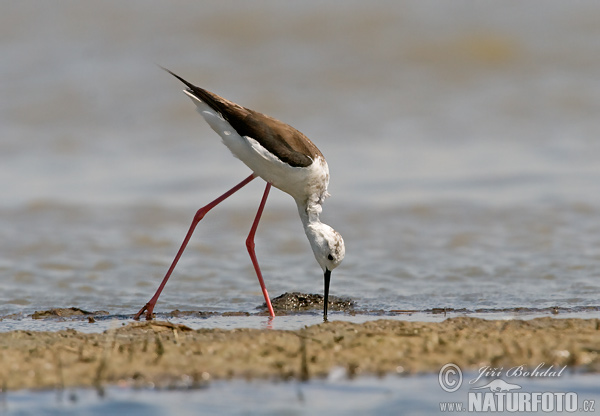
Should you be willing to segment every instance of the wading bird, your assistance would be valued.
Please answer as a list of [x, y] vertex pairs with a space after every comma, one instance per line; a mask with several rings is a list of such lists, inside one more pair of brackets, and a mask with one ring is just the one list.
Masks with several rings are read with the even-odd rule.
[[144, 312], [147, 320], [152, 319], [153, 310], [159, 297], [189, 241], [197, 225], [210, 210], [257, 177], [266, 181], [266, 186], [257, 213], [246, 241], [246, 245], [263, 293], [270, 316], [275, 316], [255, 253], [254, 236], [271, 187], [273, 186], [292, 196], [296, 202], [300, 218], [316, 259], [324, 273], [324, 319], [327, 320], [328, 297], [331, 272], [341, 263], [345, 254], [345, 247], [341, 235], [328, 225], [321, 222], [319, 218], [322, 209], [321, 205], [328, 195], [329, 171], [328, 166], [321, 152], [305, 135], [287, 124], [268, 116], [241, 106], [199, 87], [193, 85], [171, 71], [165, 70], [188, 86], [183, 92], [191, 98], [200, 114], [234, 155], [248, 166], [252, 172], [246, 179], [207, 205], [197, 211], [187, 234], [169, 269], [153, 297], [140, 310], [134, 317], [137, 321]]

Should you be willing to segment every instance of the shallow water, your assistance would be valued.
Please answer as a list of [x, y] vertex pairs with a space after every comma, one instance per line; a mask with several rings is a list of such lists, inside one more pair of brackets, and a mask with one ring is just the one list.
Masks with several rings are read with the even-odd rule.
[[[96, 391], [79, 389], [33, 393], [24, 391], [6, 394], [3, 400], [3, 414], [10, 415], [36, 414], [61, 415], [103, 415], [107, 412], [149, 416], [170, 414], [185, 415], [198, 414], [199, 408], [203, 414], [311, 415], [316, 413], [325, 413], [329, 415], [427, 415], [440, 413], [440, 403], [458, 402], [467, 407], [469, 387], [466, 381], [460, 389], [452, 394], [441, 390], [437, 375], [427, 375], [407, 377], [390, 376], [382, 378], [362, 377], [352, 380], [341, 378], [334, 373], [328, 380], [317, 380], [308, 382], [272, 383], [260, 381], [244, 381], [214, 382], [200, 389], [162, 391], [158, 395], [154, 389], [108, 388], [100, 394]], [[597, 387], [600, 377], [596, 375], [567, 375], [557, 379], [524, 379], [510, 380], [520, 384], [523, 392], [540, 392], [575, 393], [581, 410], [568, 414], [595, 414], [583, 411], [583, 402], [589, 403], [593, 401], [596, 412], [600, 397]], [[464, 374], [464, 380], [474, 379], [476, 374]]]
[[[564, 312], [589, 307], [590, 316], [597, 316], [600, 260], [600, 221], [599, 210], [589, 205], [554, 206], [489, 207], [465, 203], [439, 204], [432, 206], [411, 206], [380, 210], [377, 222], [347, 208], [339, 209], [334, 217], [344, 231], [349, 255], [332, 279], [332, 294], [352, 298], [359, 312], [403, 310], [424, 311], [436, 308], [508, 310], [512, 308], [564, 308]], [[39, 204], [17, 209], [3, 209], [2, 214], [7, 221], [0, 247], [6, 256], [3, 261], [3, 290], [0, 294], [0, 315], [18, 314], [26, 316], [37, 310], [73, 306], [92, 311], [106, 311], [113, 315], [132, 315], [147, 301], [162, 278], [186, 228], [189, 214], [185, 209], [135, 206], [120, 208], [75, 207], [68, 205]], [[237, 311], [256, 313], [263, 301], [243, 242], [252, 214], [225, 208], [207, 217], [177, 268], [157, 306], [156, 312], [204, 310], [218, 312]], [[274, 296], [286, 292], [322, 293], [322, 278], [294, 211], [275, 208], [266, 213], [257, 238], [257, 251], [270, 293]]]
[[[415, 310], [396, 319], [442, 319], [426, 310], [449, 308], [496, 318], [523, 317], [520, 307], [548, 314], [556, 306], [564, 316], [598, 317], [600, 254], [600, 77], [600, 3], [540, 1], [487, 4], [469, 0], [445, 4], [420, 0], [329, 3], [315, 1], [243, 3], [218, 2], [149, 4], [143, 1], [83, 3], [10, 2], [4, 5], [0, 20], [0, 94], [0, 316], [15, 315], [0, 322], [0, 329], [56, 329], [70, 325], [87, 330], [85, 322], [32, 321], [27, 317], [37, 310], [74, 306], [93, 311], [102, 310], [124, 321], [150, 298], [177, 250], [195, 210], [249, 175], [246, 166], [233, 158], [196, 113], [176, 82], [154, 64], [164, 65], [192, 81], [237, 102], [287, 121], [308, 135], [323, 150], [331, 170], [330, 198], [324, 206], [323, 219], [343, 234], [347, 248], [346, 260], [332, 276], [331, 294], [352, 298], [361, 311]], [[157, 305], [157, 313], [184, 310], [255, 312], [262, 299], [244, 244], [263, 187], [257, 180], [205, 218]], [[257, 237], [257, 253], [271, 296], [289, 292], [322, 293], [322, 279], [289, 196], [272, 191]], [[266, 318], [254, 316], [185, 321], [193, 326], [263, 326]], [[318, 313], [277, 318], [272, 326], [282, 328], [319, 322]], [[368, 314], [333, 316], [351, 320], [372, 319]]]

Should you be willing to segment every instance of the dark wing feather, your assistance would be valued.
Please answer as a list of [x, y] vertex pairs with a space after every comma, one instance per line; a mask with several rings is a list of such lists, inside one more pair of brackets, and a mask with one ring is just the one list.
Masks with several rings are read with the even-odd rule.
[[287, 124], [258, 112], [248, 109], [192, 84], [170, 71], [165, 69], [188, 87], [188, 91], [215, 110], [226, 120], [239, 135], [253, 138], [270, 152], [277, 156], [280, 160], [294, 167], [308, 167], [316, 157], [322, 155], [316, 146], [303, 134]]

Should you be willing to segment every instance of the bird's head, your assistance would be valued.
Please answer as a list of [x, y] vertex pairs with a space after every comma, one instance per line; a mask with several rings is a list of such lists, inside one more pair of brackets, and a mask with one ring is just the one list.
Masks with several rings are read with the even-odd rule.
[[324, 271], [324, 320], [327, 320], [327, 314], [329, 287], [331, 272], [334, 269], [341, 263], [345, 255], [345, 247], [344, 242], [340, 234], [331, 227], [323, 223], [318, 222], [306, 226], [306, 233], [311, 245], [314, 254], [317, 261]]

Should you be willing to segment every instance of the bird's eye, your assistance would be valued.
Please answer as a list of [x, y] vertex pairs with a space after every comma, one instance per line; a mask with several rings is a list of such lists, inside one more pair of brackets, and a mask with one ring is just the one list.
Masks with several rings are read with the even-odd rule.
[[334, 259], [332, 255], [330, 253], [327, 258], [329, 259], [327, 260], [333, 261]]

